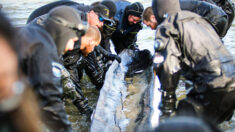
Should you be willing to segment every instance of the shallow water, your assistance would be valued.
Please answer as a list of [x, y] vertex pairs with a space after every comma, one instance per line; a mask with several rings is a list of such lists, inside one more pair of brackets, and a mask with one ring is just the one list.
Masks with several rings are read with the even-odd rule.
[[[21, 26], [25, 24], [27, 19], [27, 18], [33, 10], [43, 5], [51, 2], [56, 0], [4, 0], [0, 0], [0, 2], [3, 6], [3, 10], [5, 11], [12, 21], [16, 26]], [[76, 108], [72, 105], [71, 104], [69, 100], [65, 102], [66, 106], [66, 110], [69, 115], [69, 118], [73, 125], [74, 130], [77, 131], [88, 131], [89, 122], [88, 124], [86, 121], [86, 117], [84, 116], [79, 115], [79, 114]], [[145, 26], [144, 26], [143, 30], [140, 31], [138, 35], [138, 42], [140, 49], [148, 49], [152, 52], [153, 52], [153, 48], [154, 31], [153, 31]], [[91, 106], [95, 106], [95, 103], [98, 98], [98, 92], [95, 88], [95, 86], [90, 83], [89, 79], [85, 76], [86, 77], [82, 79], [82, 87], [85, 93], [85, 96], [88, 97], [90, 107]], [[234, 21], [232, 26], [223, 40], [224, 40], [226, 46], [233, 55], [234, 57], [235, 53], [235, 21]], [[235, 117], [234, 115], [232, 121], [225, 123], [221, 125], [223, 129], [227, 132], [230, 132], [235, 131]], [[151, 0], [130, 0], [128, 1], [135, 2], [137, 1], [140, 2], [146, 7], [151, 5]], [[91, 4], [91, 3], [97, 1], [95, 0], [73, 0], [80, 3]], [[180, 94], [184, 95], [185, 92], [184, 89], [179, 89], [177, 92]]]

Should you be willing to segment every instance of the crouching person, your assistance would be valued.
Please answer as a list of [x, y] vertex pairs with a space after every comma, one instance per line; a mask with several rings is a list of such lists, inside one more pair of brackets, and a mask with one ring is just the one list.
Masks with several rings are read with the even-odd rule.
[[[229, 120], [235, 108], [235, 104], [233, 103], [235, 100], [235, 60], [222, 43], [218, 35], [208, 22], [198, 15], [194, 13], [186, 11], [180, 11], [179, 0], [153, 0], [152, 6], [155, 17], [159, 25], [156, 32], [155, 51], [160, 53], [164, 56], [164, 60], [160, 68], [159, 78], [161, 83], [162, 97], [160, 108], [164, 116], [169, 116], [174, 115], [174, 112], [187, 114], [191, 112], [196, 115], [200, 115], [205, 119], [215, 123], [220, 123], [226, 120]], [[183, 75], [187, 79], [192, 81], [194, 87], [187, 95], [186, 99], [179, 102], [178, 109], [176, 109], [176, 99], [175, 92], [179, 79], [179, 75]]]
[[78, 47], [76, 42], [79, 40], [80, 36], [84, 35], [86, 31], [86, 25], [83, 25], [80, 16], [75, 9], [65, 6], [61, 6], [51, 10], [46, 18], [42, 23], [38, 24], [37, 23], [29, 24], [25, 26], [20, 28], [16, 37], [15, 40], [17, 42], [15, 46], [18, 50], [18, 54], [20, 58], [20, 66], [24, 74], [28, 76], [30, 82], [35, 92], [38, 97], [40, 102], [40, 106], [43, 118], [43, 121], [50, 130], [50, 131], [61, 132], [68, 132], [72, 131], [71, 124], [68, 119], [67, 115], [64, 109], [63, 103], [61, 98], [63, 93], [61, 82], [61, 68], [62, 66], [59, 61], [60, 56], [61, 56], [68, 51], [72, 50], [77, 47]]
[[79, 84], [83, 73], [83, 71], [85, 64], [83, 61], [83, 57], [86, 56], [93, 51], [95, 46], [98, 46], [101, 40], [101, 36], [100, 32], [98, 28], [94, 26], [90, 26], [88, 30], [85, 35], [80, 38], [78, 44], [76, 49], [68, 52], [63, 56], [63, 62], [66, 69], [62, 69], [62, 83], [64, 90], [64, 96], [71, 99], [74, 105], [77, 107], [81, 114], [86, 114], [88, 118], [91, 116], [92, 112], [92, 108], [89, 107], [87, 98], [84, 97], [82, 90]]

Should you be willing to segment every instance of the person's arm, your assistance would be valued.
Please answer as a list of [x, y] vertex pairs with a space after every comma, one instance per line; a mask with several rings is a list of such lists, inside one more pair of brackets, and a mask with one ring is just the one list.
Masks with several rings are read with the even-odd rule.
[[164, 60], [161, 67], [162, 69], [159, 74], [161, 85], [161, 89], [163, 93], [162, 96], [162, 101], [160, 107], [161, 110], [163, 114], [163, 116], [169, 116], [175, 112], [176, 106], [176, 99], [175, 92], [179, 79], [179, 72], [181, 68], [180, 66], [180, 62], [179, 58], [181, 54], [177, 46], [177, 43], [173, 37], [177, 36], [177, 31], [173, 26], [167, 25], [166, 26], [162, 26], [157, 30], [155, 44], [155, 50], [161, 53], [161, 54], [164, 58]]
[[106, 57], [111, 60], [117, 59], [116, 60], [120, 63], [121, 63], [121, 59], [118, 55], [112, 54], [112, 53], [107, 51], [102, 47], [100, 45], [96, 47], [95, 46], [96, 50], [97, 50], [101, 53]]

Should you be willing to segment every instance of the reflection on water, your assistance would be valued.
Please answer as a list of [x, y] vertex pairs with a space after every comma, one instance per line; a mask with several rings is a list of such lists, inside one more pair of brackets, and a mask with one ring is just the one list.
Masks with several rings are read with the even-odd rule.
[[[45, 4], [56, 0], [5, 0], [1, 0], [0, 2], [3, 6], [3, 9], [8, 15], [16, 26], [20, 26], [24, 25], [27, 19], [27, 18], [33, 10]], [[66, 110], [69, 115], [69, 119], [72, 121], [74, 130], [77, 131], [88, 131], [89, 122], [88, 124], [86, 121], [86, 116], [80, 116], [76, 108], [77, 107], [72, 106], [70, 101], [66, 101]], [[141, 50], [142, 49], [148, 49], [153, 53], [153, 48], [154, 31], [153, 31], [145, 26], [144, 25], [143, 31], [142, 29], [138, 35], [138, 44]], [[82, 87], [84, 91], [86, 97], [88, 97], [90, 107], [91, 106], [96, 106], [94, 105], [98, 97], [98, 92], [95, 88], [94, 85], [92, 85], [87, 77], [85, 77], [82, 81]], [[235, 55], [235, 20], [232, 26], [223, 40], [226, 46], [230, 52], [234, 55]], [[231, 122], [228, 122], [221, 125], [223, 129], [227, 132], [232, 132], [235, 127], [235, 117], [234, 115]], [[151, 0], [131, 0], [129, 1], [133, 2], [137, 1], [142, 3], [146, 7], [151, 5]], [[97, 1], [95, 0], [73, 0], [80, 3], [91, 4], [91, 3]], [[185, 91], [182, 88], [177, 91], [179, 95], [183, 95], [183, 96], [179, 96], [180, 98], [184, 96]]]

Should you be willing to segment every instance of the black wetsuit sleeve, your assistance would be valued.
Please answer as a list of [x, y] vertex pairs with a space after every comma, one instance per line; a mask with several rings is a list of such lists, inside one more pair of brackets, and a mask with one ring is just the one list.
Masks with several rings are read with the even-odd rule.
[[106, 50], [102, 47], [100, 45], [94, 48], [97, 48], [95, 49], [101, 52], [105, 57], [110, 57], [108, 56], [112, 53]]
[[[177, 47], [174, 39], [171, 35], [169, 30], [172, 28], [167, 29], [169, 28], [166, 27], [161, 27], [163, 28], [159, 28], [156, 35], [156, 39], [157, 43], [163, 43], [161, 44], [167, 46], [161, 53], [164, 57], [164, 61], [162, 65], [163, 70], [160, 72], [161, 78], [160, 78], [162, 90], [166, 91], [170, 90], [171, 91], [176, 89], [178, 82], [178, 78], [180, 69], [181, 69], [180, 65], [180, 61], [179, 58], [181, 53], [180, 52]], [[175, 65], [172, 65], [173, 64]]]
[[[168, 116], [175, 112], [176, 108], [176, 95], [175, 93], [176, 89], [179, 79], [181, 67], [180, 66], [180, 61], [179, 59], [181, 54], [176, 44], [175, 39], [173, 36], [177, 36], [178, 35], [174, 33], [178, 30], [171, 27], [173, 26], [162, 26], [157, 30], [155, 42], [164, 47], [160, 54], [164, 56], [164, 61], [161, 67], [162, 68], [158, 75], [160, 79], [161, 84], [162, 96], [160, 108], [163, 114], [164, 115]], [[173, 29], [174, 32], [172, 32]]]

